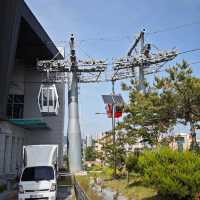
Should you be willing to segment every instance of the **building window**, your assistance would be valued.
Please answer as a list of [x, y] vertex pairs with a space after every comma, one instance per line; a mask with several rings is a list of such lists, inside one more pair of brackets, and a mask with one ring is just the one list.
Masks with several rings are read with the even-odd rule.
[[8, 99], [7, 110], [7, 117], [12, 119], [19, 118], [23, 118], [24, 102], [24, 95], [9, 95]]

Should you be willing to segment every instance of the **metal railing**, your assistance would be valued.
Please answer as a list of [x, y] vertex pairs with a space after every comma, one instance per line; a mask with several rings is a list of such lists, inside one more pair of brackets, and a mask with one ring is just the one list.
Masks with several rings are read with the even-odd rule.
[[73, 187], [73, 177], [71, 173], [65, 172], [59, 172], [57, 177], [58, 182], [57, 189], [57, 196], [56, 200], [64, 200], [69, 197], [71, 196]]
[[[61, 181], [62, 184], [58, 184], [58, 186], [60, 189], [66, 187], [64, 188], [68, 187], [72, 187], [74, 188], [74, 192], [75, 194], [76, 200], [90, 200], [83, 188], [82, 188], [78, 182], [75, 177], [72, 173], [62, 172], [61, 171], [58, 175], [58, 176]], [[57, 198], [57, 200], [63, 199], [61, 198]], [[64, 180], [65, 184], [62, 183], [63, 181], [61, 180]], [[66, 182], [66, 180], [67, 180], [69, 181]]]
[[74, 176], [74, 190], [76, 198], [76, 200], [90, 200], [86, 193], [85, 192], [80, 185], [76, 180]]

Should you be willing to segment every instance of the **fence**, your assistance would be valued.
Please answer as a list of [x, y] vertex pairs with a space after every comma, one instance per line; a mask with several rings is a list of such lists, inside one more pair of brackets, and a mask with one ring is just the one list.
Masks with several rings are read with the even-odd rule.
[[90, 200], [86, 193], [85, 192], [80, 185], [76, 180], [74, 176], [74, 190], [76, 198], [76, 200]]

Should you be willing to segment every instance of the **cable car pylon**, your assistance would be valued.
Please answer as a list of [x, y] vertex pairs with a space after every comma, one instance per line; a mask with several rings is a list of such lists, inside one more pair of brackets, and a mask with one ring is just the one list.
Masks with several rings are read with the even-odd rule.
[[74, 46], [74, 39], [73, 34], [70, 40], [70, 54], [71, 68], [71, 72], [69, 73], [68, 86], [68, 124], [67, 135], [69, 143], [68, 150], [69, 167], [72, 172], [77, 172], [82, 170], [81, 148], [82, 145], [80, 124], [79, 120], [78, 99], [78, 85], [77, 68], [77, 64]]
[[76, 55], [74, 44], [75, 39], [72, 33], [70, 39], [70, 57], [66, 60], [42, 60], [37, 62], [37, 67], [39, 71], [46, 72], [49, 74], [49, 72], [56, 74], [55, 72], [62, 73], [63, 77], [54, 77], [54, 82], [59, 82], [64, 79], [67, 80], [68, 86], [68, 127], [67, 131], [68, 145], [68, 151], [69, 167], [71, 172], [74, 173], [78, 172], [82, 170], [82, 154], [81, 149], [82, 145], [81, 132], [79, 120], [78, 97], [78, 82], [87, 83], [98, 82], [101, 78], [102, 72], [104, 72], [106, 68], [106, 62], [102, 60], [96, 61], [98, 60], [87, 60], [85, 61], [81, 60], [77, 60]]

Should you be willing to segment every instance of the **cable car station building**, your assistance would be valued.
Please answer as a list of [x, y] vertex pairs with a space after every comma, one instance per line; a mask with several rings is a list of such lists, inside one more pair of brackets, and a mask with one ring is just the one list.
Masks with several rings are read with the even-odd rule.
[[[0, 23], [1, 27], [0, 36], [0, 178], [8, 176], [10, 174], [17, 174], [18, 170], [22, 167], [22, 149], [23, 145], [42, 144], [59, 144], [59, 164], [62, 165], [62, 158], [64, 130], [64, 84], [56, 84], [57, 91], [54, 85], [41, 87], [41, 82], [43, 79], [42, 74], [36, 70], [36, 61], [51, 59], [57, 54], [59, 59], [62, 59], [62, 55], [59, 54], [57, 49], [45, 31], [31, 11], [27, 6], [23, 0], [2, 0], [0, 3]], [[50, 108], [53, 115], [42, 115]]]

